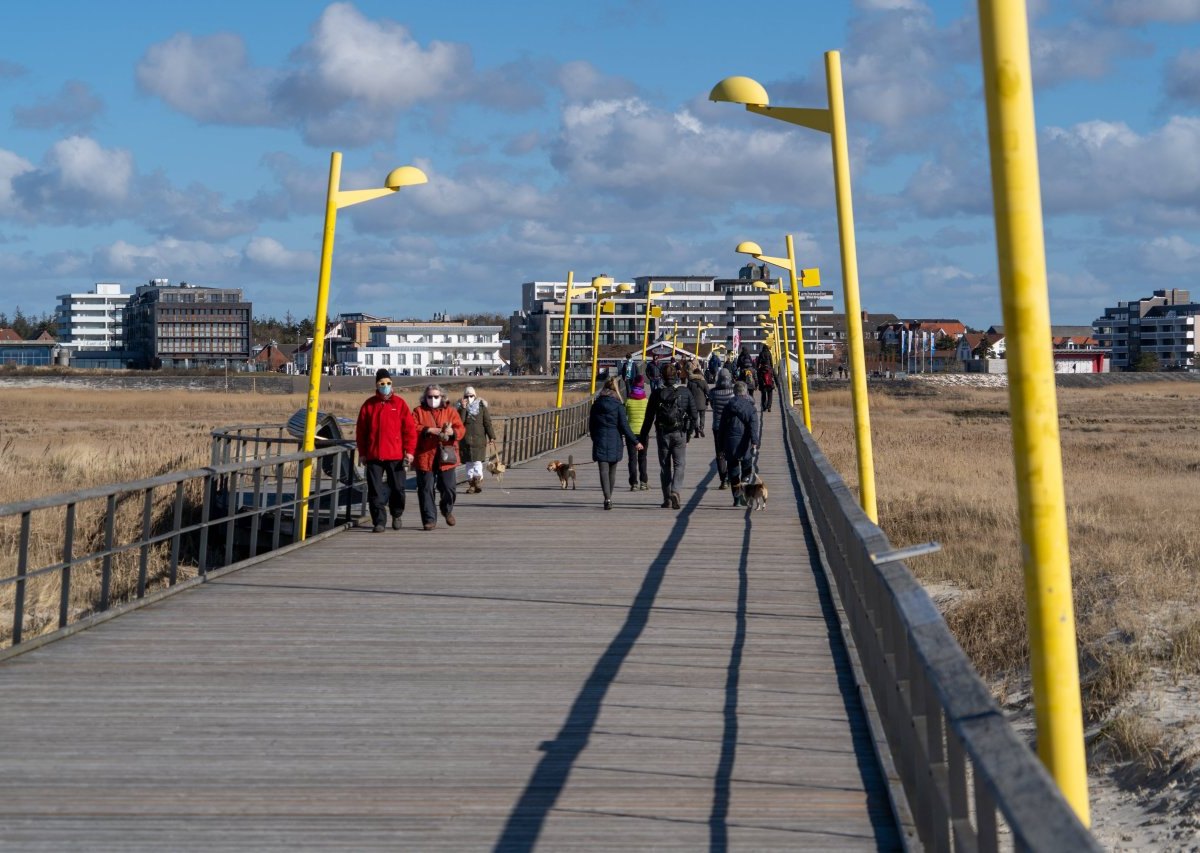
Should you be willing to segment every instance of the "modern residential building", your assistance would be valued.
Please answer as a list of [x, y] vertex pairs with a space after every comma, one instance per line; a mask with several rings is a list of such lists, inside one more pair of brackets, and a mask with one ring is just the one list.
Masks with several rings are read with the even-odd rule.
[[59, 303], [55, 310], [55, 316], [58, 338], [63, 347], [72, 350], [119, 350], [123, 344], [123, 313], [131, 295], [122, 292], [120, 283], [96, 283], [93, 291], [86, 293], [72, 293], [57, 296]]
[[[698, 333], [701, 340], [700, 350], [705, 353], [714, 342], [730, 347], [743, 346], [756, 354], [768, 333], [761, 325], [756, 315], [769, 313], [769, 296], [779, 281], [762, 278], [760, 267], [747, 267], [739, 278], [721, 279], [710, 276], [645, 275], [633, 279], [630, 293], [604, 293], [600, 298], [613, 302], [612, 311], [599, 313], [599, 352], [608, 354], [618, 349], [639, 358], [647, 326], [649, 343], [671, 337], [684, 349], [695, 350]], [[535, 373], [557, 374], [560, 364], [566, 282], [529, 282], [522, 285], [522, 308], [514, 314], [510, 327], [513, 369]], [[570, 328], [567, 338], [567, 378], [586, 379], [590, 375], [596, 311], [594, 292], [587, 291], [572, 300]], [[810, 365], [831, 357], [818, 343], [832, 309], [832, 292], [818, 290], [799, 291], [805, 334], [805, 353]], [[647, 320], [647, 294], [654, 294], [651, 300], [652, 313]], [[796, 370], [794, 342], [790, 364]], [[789, 325], [788, 341], [795, 341]]]
[[137, 368], [211, 368], [244, 366], [251, 354], [252, 303], [243, 300], [242, 289], [202, 287], [183, 282], [173, 286], [165, 279], [155, 279], [136, 289], [125, 309], [124, 340], [130, 366]]
[[1173, 289], [1154, 291], [1152, 296], [1129, 302], [1119, 302], [1117, 306], [1105, 308], [1103, 316], [1094, 320], [1091, 327], [1098, 346], [1110, 353], [1112, 370], [1130, 370], [1145, 353], [1157, 358], [1160, 369], [1199, 369], [1195, 338], [1196, 318], [1200, 313], [1200, 305], [1191, 301], [1189, 290]]
[[[500, 357], [501, 339], [501, 325], [471, 325], [463, 321], [414, 322], [412, 321], [382, 323], [371, 325], [367, 344], [345, 348], [336, 372], [358, 375], [372, 375], [381, 367], [399, 375], [442, 376], [488, 375], [506, 366]], [[298, 351], [297, 362], [301, 365]]]

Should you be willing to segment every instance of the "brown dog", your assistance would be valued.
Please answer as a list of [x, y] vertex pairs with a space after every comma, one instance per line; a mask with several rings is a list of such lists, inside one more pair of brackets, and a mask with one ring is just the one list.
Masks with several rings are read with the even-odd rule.
[[576, 474], [575, 467], [573, 463], [573, 456], [569, 456], [567, 461], [563, 462], [555, 460], [550, 462], [547, 466], [547, 470], [553, 472], [558, 476], [560, 483], [560, 489], [565, 490], [568, 486], [568, 482], [573, 490], [576, 488]]
[[761, 510], [766, 508], [768, 496], [768, 487], [759, 475], [755, 473], [753, 482], [743, 485], [743, 494], [747, 503], [748, 511]]
[[507, 467], [502, 461], [498, 453], [486, 463], [486, 467], [490, 474], [496, 478], [498, 484], [502, 485], [503, 477]]

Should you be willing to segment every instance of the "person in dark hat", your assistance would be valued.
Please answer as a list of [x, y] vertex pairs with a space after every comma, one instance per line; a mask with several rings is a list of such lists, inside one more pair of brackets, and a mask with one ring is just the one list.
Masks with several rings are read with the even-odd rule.
[[[630, 428], [635, 435], [639, 433], [645, 420], [648, 401], [645, 386], [645, 378], [639, 374], [633, 378], [628, 397], [624, 403]], [[635, 441], [631, 442], [626, 439], [626, 448], [629, 454], [628, 470], [630, 491], [648, 490], [647, 448]]]
[[383, 532], [389, 512], [393, 529], [401, 529], [401, 519], [405, 506], [405, 466], [412, 463], [417, 441], [417, 428], [412, 413], [405, 401], [393, 392], [392, 377], [386, 367], [376, 371], [376, 392], [361, 405], [356, 427], [357, 450], [366, 470], [368, 497], [374, 532]]

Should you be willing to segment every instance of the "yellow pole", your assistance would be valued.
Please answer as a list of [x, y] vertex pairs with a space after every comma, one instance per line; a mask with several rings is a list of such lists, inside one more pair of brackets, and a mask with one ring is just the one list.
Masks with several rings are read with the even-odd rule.
[[[807, 430], [812, 430], [806, 359], [804, 348], [803, 321], [801, 314], [797, 269], [793, 238], [792, 234], [786, 234], [787, 255], [789, 260], [789, 279], [797, 349], [798, 369], [801, 387], [801, 399], [803, 420]], [[855, 299], [857, 303], [857, 278], [855, 270]], [[870, 437], [868, 424], [867, 445], [870, 454]], [[864, 379], [864, 395], [863, 399], [864, 417], [866, 405]], [[847, 306], [847, 329], [849, 330], [849, 310]], [[872, 506], [874, 506], [873, 485], [872, 479]], [[875, 520], [872, 510], [867, 513]], [[853, 245], [853, 233], [851, 224], [851, 241]], [[856, 402], [856, 426], [858, 424]], [[860, 333], [859, 347], [862, 348]], [[856, 324], [861, 328], [861, 320]]]
[[1012, 436], [1020, 519], [1038, 754], [1084, 825], [1090, 822], [1067, 531], [1050, 326], [1029, 47], [1025, 3], [980, 0], [979, 7], [1002, 307], [1006, 330]]
[[652, 286], [648, 285], [647, 290], [647, 303], [643, 341], [642, 354], [642, 358], [643, 370], [646, 361], [648, 345], [649, 324], [653, 292], [652, 291]]
[[878, 522], [867, 390], [867, 381], [861, 319], [861, 313], [846, 126], [839, 51], [828, 51], [825, 55], [830, 115], [840, 252], [842, 267], [847, 336], [849, 349], [858, 473], [861, 506], [872, 522]]
[[[304, 435], [302, 450], [308, 452], [314, 450], [321, 378], [323, 367], [324, 334], [327, 318], [328, 296], [332, 254], [335, 234], [337, 205], [342, 155], [335, 150], [331, 155], [324, 228], [314, 326], [314, 336], [309, 358], [309, 384]], [[299, 520], [299, 539], [306, 539], [308, 500], [311, 489], [311, 477], [312, 459], [301, 462]]]
[[595, 314], [593, 335], [591, 381], [589, 395], [595, 396], [596, 378], [598, 370], [598, 355], [599, 329], [601, 310], [600, 288], [595, 288], [594, 294], [595, 302]]
[[[569, 327], [572, 291], [573, 287], [573, 271], [568, 272], [565, 300], [559, 370], [556, 401], [556, 408], [561, 410], [563, 402], [564, 383], [567, 360], [567, 352], [569, 337]], [[556, 412], [555, 419], [554, 442], [554, 448], [557, 449], [559, 442], [559, 434], [560, 412]]]
[[[786, 310], [779, 314], [778, 328], [780, 335], [780, 347], [789, 397], [789, 406], [794, 404], [794, 390], [789, 361], [789, 340], [786, 314]], [[778, 292], [782, 293], [783, 286], [782, 278], [779, 278]], [[779, 359], [776, 359], [775, 369], [778, 373]], [[779, 386], [778, 390], [781, 397], [783, 388]]]

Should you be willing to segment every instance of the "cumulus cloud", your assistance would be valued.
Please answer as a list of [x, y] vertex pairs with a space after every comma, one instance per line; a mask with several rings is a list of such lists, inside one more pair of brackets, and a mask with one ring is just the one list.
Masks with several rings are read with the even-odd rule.
[[1140, 244], [1138, 251], [1141, 262], [1141, 269], [1155, 274], [1167, 276], [1180, 276], [1193, 278], [1200, 258], [1200, 246], [1178, 234], [1170, 234], [1155, 237]]
[[13, 107], [14, 124], [18, 127], [36, 129], [57, 129], [69, 132], [81, 133], [90, 129], [94, 121], [104, 110], [104, 102], [86, 83], [76, 80], [66, 82], [57, 94], [26, 107]]
[[14, 178], [20, 175], [34, 170], [34, 164], [10, 151], [0, 149], [0, 216], [11, 217], [18, 213], [20, 206], [19, 201], [14, 194], [12, 183]]
[[289, 63], [280, 69], [253, 66], [241, 37], [227, 32], [201, 38], [181, 33], [149, 48], [136, 67], [140, 88], [200, 122], [235, 125], [297, 126], [309, 144], [363, 145], [393, 136], [397, 117], [418, 105], [470, 101], [508, 112], [532, 109], [543, 103], [543, 89], [537, 78], [545, 71], [527, 62], [511, 62], [477, 74], [468, 45], [442, 41], [419, 43], [405, 26], [391, 20], [367, 18], [349, 2], [329, 4], [314, 25], [310, 39], [295, 50]]
[[268, 96], [273, 77], [272, 71], [251, 66], [244, 40], [234, 33], [220, 33], [205, 37], [196, 37], [180, 32], [165, 41], [151, 46], [136, 66], [136, 80], [141, 89], [160, 98], [171, 107], [201, 122], [236, 125], [268, 125], [276, 123], [271, 111]]
[[1109, 74], [1115, 61], [1133, 56], [1148, 56], [1154, 51], [1150, 45], [1123, 32], [1109, 27], [1098, 27], [1086, 22], [1075, 20], [1060, 28], [1035, 29], [1031, 34], [1030, 52], [1035, 84], [1042, 89], [1078, 79], [1098, 80]]
[[1168, 97], [1192, 106], [1200, 105], [1200, 49], [1183, 51], [1169, 61], [1165, 74], [1165, 89]]
[[72, 136], [55, 143], [47, 153], [41, 166], [17, 175], [11, 180], [12, 191], [21, 209], [31, 216], [62, 222], [83, 222], [91, 220], [97, 212], [120, 207], [128, 197], [134, 173], [132, 153], [124, 149], [105, 149], [90, 137]]
[[1139, 26], [1151, 23], [1186, 23], [1200, 21], [1200, 5], [1194, 0], [1097, 0], [1097, 6], [1102, 18], [1123, 26]]
[[317, 269], [317, 257], [316, 253], [289, 250], [281, 243], [273, 238], [262, 236], [254, 236], [248, 243], [243, 252], [243, 266], [273, 271], [313, 271]]
[[176, 281], [191, 281], [195, 283], [224, 280], [231, 269], [237, 265], [240, 255], [235, 250], [200, 241], [186, 241], [173, 238], [163, 238], [150, 244], [138, 245], [122, 240], [95, 250], [92, 255], [91, 268], [99, 275], [117, 278], [166, 278]]

